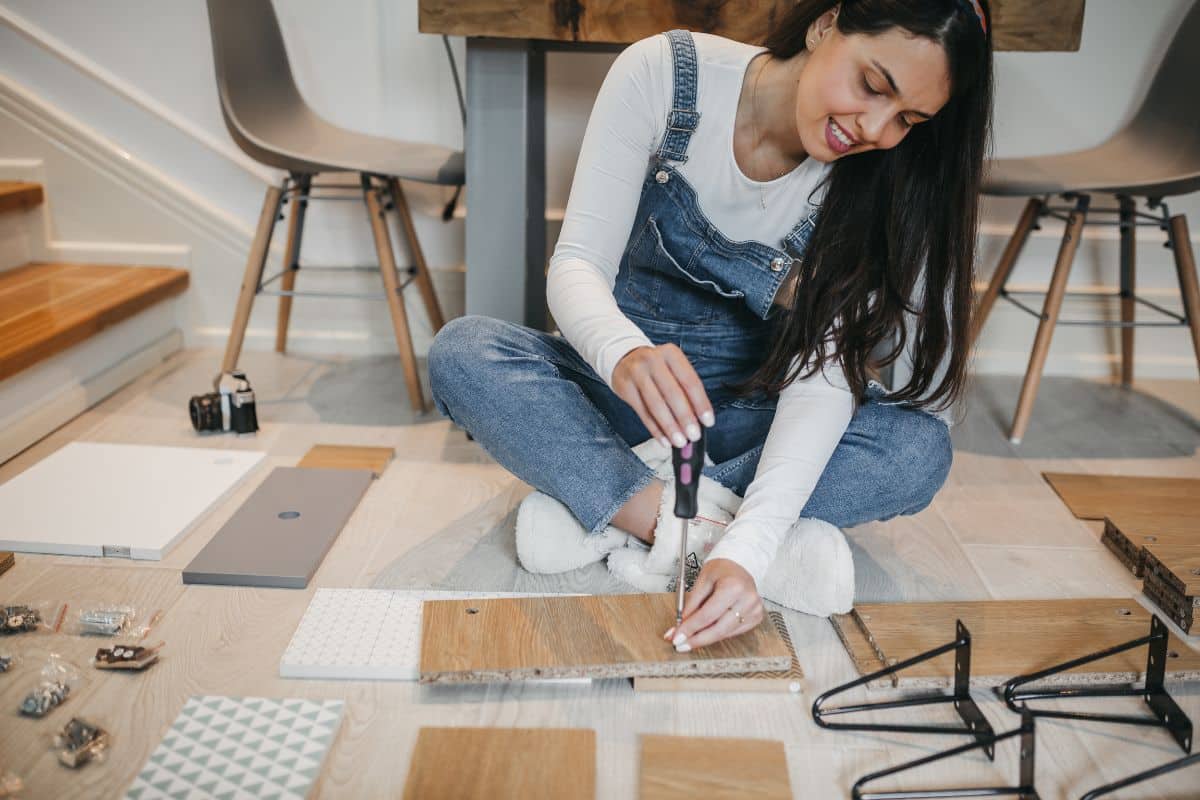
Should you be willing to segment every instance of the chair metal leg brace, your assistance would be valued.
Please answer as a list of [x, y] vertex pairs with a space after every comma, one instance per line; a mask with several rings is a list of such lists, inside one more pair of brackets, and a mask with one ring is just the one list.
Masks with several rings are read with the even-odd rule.
[[[1149, 635], [1062, 663], [1034, 673], [1014, 678], [995, 690], [1005, 701], [1010, 710], [1019, 712], [1027, 707], [1028, 700], [1091, 697], [1142, 696], [1155, 717], [1056, 711], [1044, 709], [1031, 709], [1029, 713], [1041, 717], [1166, 728], [1185, 753], [1191, 752], [1193, 726], [1191, 720], [1166, 691], [1164, 685], [1169, 631], [1157, 615], [1152, 615]], [[1148, 644], [1146, 679], [1143, 688], [1128, 686], [1047, 688], [1018, 691], [1019, 686], [1044, 681], [1047, 677]]]

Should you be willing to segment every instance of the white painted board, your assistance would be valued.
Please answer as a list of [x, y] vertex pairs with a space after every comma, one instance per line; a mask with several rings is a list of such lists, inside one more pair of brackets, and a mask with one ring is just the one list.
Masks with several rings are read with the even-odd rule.
[[[424, 590], [336, 589], [323, 588], [317, 590], [280, 661], [279, 674], [285, 678], [417, 681], [419, 674], [420, 650], [423, 602], [427, 600], [482, 599], [543, 596], [534, 593], [467, 592]], [[557, 683], [590, 683], [590, 679], [553, 680]]]
[[214, 505], [227, 496], [264, 457], [264, 452], [234, 450], [72, 442], [0, 487], [0, 550], [80, 556], [115, 556], [159, 561]]

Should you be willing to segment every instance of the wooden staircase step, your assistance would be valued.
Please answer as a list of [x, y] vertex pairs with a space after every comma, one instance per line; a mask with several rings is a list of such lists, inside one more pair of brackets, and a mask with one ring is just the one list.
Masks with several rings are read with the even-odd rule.
[[44, 198], [42, 186], [36, 183], [13, 181], [0, 181], [0, 213], [21, 210], [27, 210], [41, 204]]
[[158, 267], [47, 263], [33, 263], [0, 273], [0, 381], [26, 368], [85, 340], [96, 333], [186, 289], [190, 280], [186, 270]]

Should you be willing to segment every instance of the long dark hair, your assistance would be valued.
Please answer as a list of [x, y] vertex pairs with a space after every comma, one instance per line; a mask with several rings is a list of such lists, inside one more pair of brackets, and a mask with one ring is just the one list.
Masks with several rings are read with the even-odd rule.
[[[948, 59], [952, 96], [932, 120], [916, 125], [896, 147], [841, 158], [831, 166], [819, 219], [801, 262], [791, 307], [777, 317], [777, 329], [767, 359], [738, 389], [742, 392], [765, 391], [773, 395], [798, 378], [809, 377], [829, 361], [840, 360], [852, 394], [864, 398], [872, 350], [884, 345], [880, 367], [896, 361], [913, 339], [913, 372], [906, 385], [894, 387], [889, 399], [927, 408], [946, 408], [961, 395], [967, 370], [978, 195], [991, 129], [992, 85], [991, 15], [986, 0], [978, 0], [987, 18], [986, 32], [969, 0], [842, 0], [835, 24], [843, 34], [877, 35], [895, 27], [943, 45]], [[837, 3], [832, 0], [801, 0], [763, 42], [774, 58], [787, 59], [804, 50], [808, 26]], [[905, 322], [906, 314], [915, 315], [913, 330]], [[944, 358], [947, 370], [938, 380]]]

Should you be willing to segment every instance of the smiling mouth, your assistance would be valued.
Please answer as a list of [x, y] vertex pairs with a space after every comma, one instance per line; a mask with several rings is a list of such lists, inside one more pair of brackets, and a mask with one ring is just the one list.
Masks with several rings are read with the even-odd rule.
[[830, 117], [828, 121], [828, 127], [834, 140], [842, 146], [842, 151], [848, 150], [859, 143], [855, 140]]

